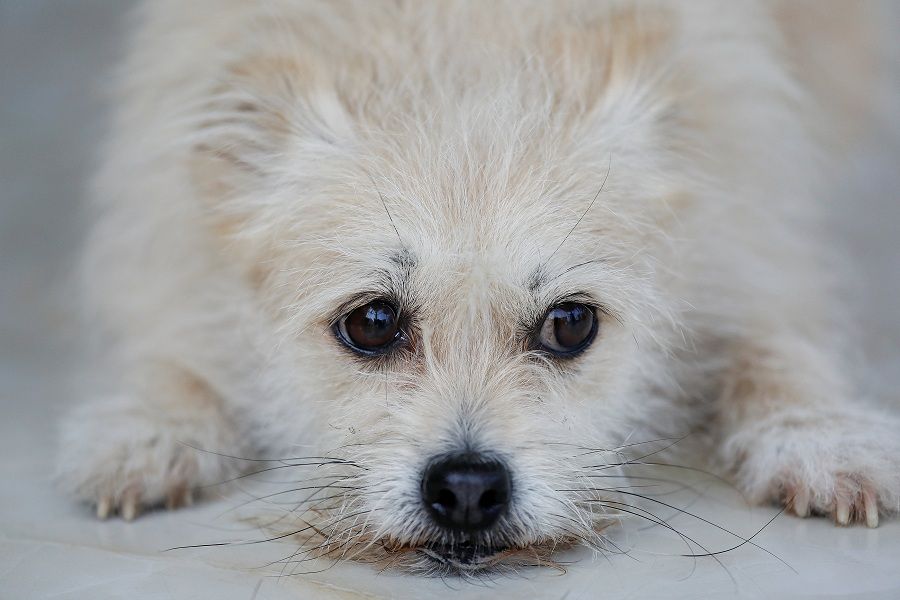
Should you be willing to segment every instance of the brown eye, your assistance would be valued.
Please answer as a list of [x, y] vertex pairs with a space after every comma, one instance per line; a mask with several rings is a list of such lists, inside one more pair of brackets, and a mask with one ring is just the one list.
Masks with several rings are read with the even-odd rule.
[[568, 302], [556, 305], [549, 310], [545, 318], [538, 335], [538, 342], [543, 349], [560, 356], [574, 355], [579, 353], [589, 346], [595, 338], [597, 330], [597, 322], [595, 309], [585, 304]]
[[397, 311], [391, 304], [378, 300], [357, 308], [341, 319], [336, 326], [336, 330], [342, 341], [355, 350], [365, 354], [378, 353], [388, 348], [402, 335], [399, 328]]

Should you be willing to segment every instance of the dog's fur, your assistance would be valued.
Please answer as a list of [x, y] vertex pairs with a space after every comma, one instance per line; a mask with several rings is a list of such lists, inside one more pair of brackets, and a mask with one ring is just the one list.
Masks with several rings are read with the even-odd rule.
[[[869, 16], [845, 4], [837, 17], [843, 37], [817, 40], [816, 3], [776, 5], [732, 2], [316, 2], [309, 0], [160, 0], [143, 6], [133, 50], [124, 66], [121, 105], [98, 184], [98, 222], [86, 252], [88, 299], [104, 350], [110, 390], [65, 421], [61, 477], [77, 497], [132, 519], [141, 506], [184, 503], [193, 489], [238, 475], [249, 463], [227, 457], [327, 456], [336, 500], [296, 513], [347, 557], [401, 548], [454, 564], [433, 549], [443, 535], [430, 524], [418, 497], [422, 469], [431, 457], [463, 447], [491, 453], [509, 463], [514, 501], [475, 566], [492, 565], [518, 549], [540, 550], [593, 537], [612, 507], [587, 476], [587, 465], [619, 465], [625, 444], [689, 434], [750, 499], [785, 502], [798, 515], [816, 513], [872, 525], [900, 504], [900, 423], [860, 401], [843, 355], [841, 314], [834, 310], [826, 248], [819, 231], [823, 149], [847, 134], [860, 117], [876, 70], [864, 48], [848, 46], [855, 65], [831, 79], [812, 64], [818, 49], [869, 33]], [[397, 357], [363, 360], [338, 343], [329, 327], [345, 311], [376, 295], [393, 297], [410, 319], [410, 346]], [[587, 297], [603, 308], [599, 337], [581, 357], [562, 362], [526, 349], [522, 333], [556, 301]]]

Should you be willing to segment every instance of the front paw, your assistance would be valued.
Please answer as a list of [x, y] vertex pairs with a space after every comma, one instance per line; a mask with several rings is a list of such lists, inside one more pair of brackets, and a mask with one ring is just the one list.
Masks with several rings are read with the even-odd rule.
[[127, 399], [114, 400], [84, 406], [64, 423], [58, 474], [60, 482], [73, 496], [94, 506], [98, 517], [103, 519], [116, 514], [128, 521], [134, 520], [144, 509], [162, 506], [171, 509], [191, 505], [196, 488], [224, 480], [235, 473], [233, 462], [201, 449], [221, 449], [223, 423], [217, 423], [214, 415], [190, 414], [174, 414], [131, 402]]
[[877, 528], [881, 516], [897, 513], [900, 509], [900, 441], [897, 434], [900, 429], [900, 423], [888, 417], [876, 420], [860, 414], [837, 413], [833, 414], [786, 418], [766, 422], [733, 436], [725, 446], [726, 456], [734, 457], [731, 463], [739, 486], [754, 500], [762, 502], [771, 501], [779, 503], [796, 516], [826, 516], [839, 525], [863, 524]]

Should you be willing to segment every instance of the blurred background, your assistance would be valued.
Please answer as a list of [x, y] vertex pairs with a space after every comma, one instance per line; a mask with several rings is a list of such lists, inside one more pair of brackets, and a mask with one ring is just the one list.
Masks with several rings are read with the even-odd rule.
[[[51, 593], [52, 589], [37, 583], [55, 563], [51, 559], [31, 578], [18, 556], [25, 551], [48, 555], [31, 539], [61, 536], [49, 523], [62, 510], [76, 524], [63, 538], [96, 542], [93, 522], [58, 498], [36, 500], [35, 496], [54, 495], [50, 482], [55, 423], [61, 410], [72, 402], [71, 376], [77, 369], [79, 346], [69, 285], [80, 241], [87, 226], [81, 207], [104, 133], [110, 68], [122, 54], [126, 32], [123, 19], [133, 3], [129, 0], [0, 0], [0, 411], [0, 597], [4, 597], [4, 580], [12, 579], [20, 590]], [[854, 303], [847, 318], [855, 320], [870, 375], [863, 384], [877, 397], [900, 399], [900, 159], [900, 106], [888, 106], [883, 121], [859, 151], [845, 163], [827, 199], [834, 245], [853, 262], [847, 285]], [[58, 597], [108, 597], [85, 592], [90, 586], [85, 588], [56, 590]], [[885, 532], [896, 549], [900, 530], [895, 527]], [[859, 538], [865, 544], [882, 543], [871, 537]], [[72, 554], [60, 554], [60, 565], [68, 561]], [[250, 598], [255, 578], [243, 597]], [[892, 82], [900, 95], [900, 79]]]
[[93, 171], [104, 130], [110, 68], [123, 50], [123, 16], [134, 3], [127, 0], [0, 0], [0, 366], [4, 391], [11, 379], [63, 358], [59, 352], [64, 344], [72, 342], [71, 308], [67, 303], [76, 253], [86, 225], [81, 208], [89, 175]]

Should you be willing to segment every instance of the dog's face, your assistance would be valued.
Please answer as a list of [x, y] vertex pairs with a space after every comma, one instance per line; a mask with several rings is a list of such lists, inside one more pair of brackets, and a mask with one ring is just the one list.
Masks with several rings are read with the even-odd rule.
[[[556, 544], [589, 535], [605, 510], [590, 503], [599, 480], [584, 466], [620, 462], [621, 454], [590, 452], [599, 448], [613, 449], [629, 441], [627, 415], [640, 407], [626, 406], [638, 357], [632, 322], [636, 307], [647, 304], [650, 282], [617, 257], [631, 245], [617, 246], [597, 230], [613, 228], [614, 217], [598, 206], [597, 215], [585, 215], [592, 202], [599, 204], [612, 177], [601, 158], [582, 189], [556, 189], [542, 176], [498, 183], [491, 178], [514, 177], [476, 166], [477, 173], [433, 173], [430, 190], [428, 174], [418, 173], [397, 184], [410, 164], [384, 170], [368, 165], [354, 184], [334, 187], [318, 206], [304, 205], [311, 223], [302, 223], [285, 244], [296, 245], [295, 271], [269, 276], [263, 288], [282, 307], [284, 340], [297, 358], [298, 401], [310, 402], [320, 412], [322, 453], [353, 462], [337, 470], [362, 488], [324, 521], [365, 511], [365, 517], [347, 520], [364, 542], [382, 538], [389, 546], [424, 548], [427, 555], [450, 564], [476, 566], [514, 548]], [[347, 531], [340, 526], [334, 534], [343, 544]]]
[[[646, 48], [621, 50], [605, 68], [605, 88], [577, 76], [600, 46], [580, 46], [574, 35], [564, 49], [547, 42], [553, 57], [571, 62], [552, 76], [548, 57], [510, 55], [500, 62], [476, 54], [438, 71], [408, 55], [329, 79], [315, 61], [255, 59], [234, 69], [236, 82], [213, 101], [245, 125], [225, 138], [215, 126], [201, 145], [196, 177], [216, 198], [218, 223], [281, 335], [272, 346], [289, 364], [281, 384], [303, 415], [295, 427], [316, 440], [292, 438], [340, 461], [322, 498], [336, 498], [298, 515], [315, 524], [319, 551], [349, 556], [386, 552], [408, 564], [477, 569], [521, 553], [529, 560], [565, 543], [593, 540], [607, 510], [598, 488], [615, 486], [620, 446], [633, 441], [632, 417], [647, 410], [634, 397], [645, 372], [654, 371], [667, 310], [657, 273], [674, 204], [685, 201], [666, 148], [674, 122], [665, 93], [647, 86], [663, 84], [651, 72], [634, 68]], [[621, 71], [646, 74], [647, 81], [625, 77]]]

